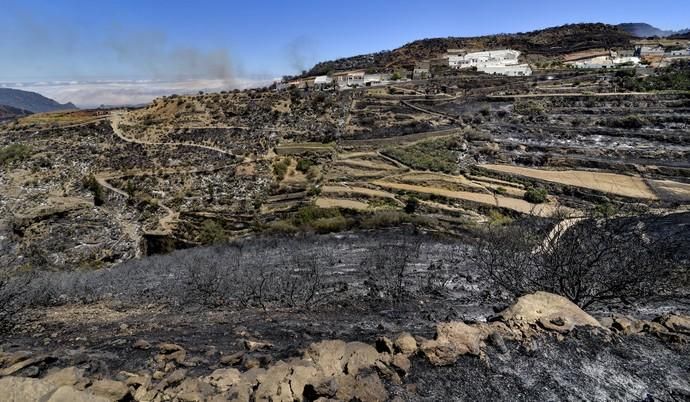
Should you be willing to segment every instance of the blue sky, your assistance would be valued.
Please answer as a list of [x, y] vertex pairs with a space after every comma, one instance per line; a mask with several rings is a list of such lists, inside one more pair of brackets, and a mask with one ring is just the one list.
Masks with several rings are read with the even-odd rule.
[[196, 78], [223, 78], [228, 75], [246, 77], [274, 77], [308, 68], [316, 61], [393, 48], [413, 40], [427, 37], [466, 36], [504, 32], [517, 32], [576, 22], [647, 22], [664, 29], [682, 29], [690, 25], [690, 0], [623, 1], [594, 0], [446, 1], [369, 1], [351, 0], [344, 2], [309, 1], [269, 1], [83, 0], [3, 0], [0, 9], [0, 81], [179, 78], [192, 75]]

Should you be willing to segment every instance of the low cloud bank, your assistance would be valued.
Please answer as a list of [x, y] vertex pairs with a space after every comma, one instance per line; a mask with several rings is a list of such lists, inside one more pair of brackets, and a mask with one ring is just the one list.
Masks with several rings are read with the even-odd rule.
[[62, 103], [71, 102], [81, 108], [89, 108], [104, 105], [112, 106], [137, 105], [148, 103], [157, 97], [175, 94], [191, 94], [199, 91], [216, 92], [224, 90], [243, 89], [268, 85], [273, 81], [269, 79], [235, 79], [231, 81], [224, 79], [208, 79], [165, 81], [155, 81], [145, 80], [127, 81], [123, 80], [115, 81], [65, 81], [18, 83], [0, 83], [0, 87], [7, 87], [36, 92]]

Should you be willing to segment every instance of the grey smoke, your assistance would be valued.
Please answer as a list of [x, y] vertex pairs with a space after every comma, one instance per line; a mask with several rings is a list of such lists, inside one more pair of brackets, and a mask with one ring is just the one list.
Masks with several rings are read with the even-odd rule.
[[218, 79], [232, 82], [234, 75], [230, 55], [228, 49], [220, 48], [206, 50], [190, 46], [181, 47], [169, 46], [165, 33], [159, 32], [138, 32], [114, 36], [105, 43], [114, 51], [119, 62], [137, 71], [138, 74], [155, 79]]
[[317, 46], [314, 40], [306, 36], [299, 36], [288, 43], [286, 47], [286, 53], [287, 59], [291, 67], [297, 72], [301, 72], [304, 70], [308, 70], [315, 62], [317, 55], [316, 50]]

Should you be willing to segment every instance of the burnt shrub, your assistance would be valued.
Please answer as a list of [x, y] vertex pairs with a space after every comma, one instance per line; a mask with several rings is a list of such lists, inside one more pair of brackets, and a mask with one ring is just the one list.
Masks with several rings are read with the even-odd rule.
[[684, 237], [665, 225], [659, 225], [658, 220], [664, 218], [653, 215], [643, 215], [624, 217], [600, 217], [592, 213], [585, 217], [561, 220], [526, 217], [505, 226], [490, 225], [480, 231], [478, 245], [473, 257], [481, 272], [494, 284], [515, 296], [538, 291], [545, 291], [561, 295], [584, 308], [597, 304], [627, 303], [659, 296], [669, 296], [683, 287], [687, 287], [687, 258], [682, 255]]

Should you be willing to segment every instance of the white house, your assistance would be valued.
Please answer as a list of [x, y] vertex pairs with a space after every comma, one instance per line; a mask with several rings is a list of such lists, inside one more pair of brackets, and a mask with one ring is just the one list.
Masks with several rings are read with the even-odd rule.
[[519, 51], [508, 49], [504, 49], [502, 50], [497, 50], [487, 51], [468, 53], [464, 55], [454, 54], [448, 54], [449, 66], [453, 68], [467, 68], [476, 67], [478, 68], [483, 65], [514, 65], [518, 64], [518, 60], [520, 53]]
[[363, 81], [363, 85], [367, 85], [369, 86], [382, 84], [383, 82], [388, 80], [388, 75], [386, 74], [365, 74], [362, 81]]
[[579, 61], [566, 62], [566, 64], [579, 69], [592, 69], [611, 68], [625, 64], [639, 65], [642, 60], [638, 57], [627, 57], [629, 56], [619, 57], [613, 53], [609, 56], [599, 56], [578, 60]]
[[332, 78], [326, 75], [322, 75], [324, 76], [319, 76], [315, 77], [314, 85], [326, 85], [332, 83]]
[[365, 70], [354, 70], [352, 71], [345, 71], [334, 73], [332, 74], [332, 78], [335, 83], [340, 87], [355, 86], [360, 86], [364, 84]]
[[488, 74], [495, 74], [509, 76], [529, 76], [532, 74], [532, 70], [528, 64], [502, 65], [495, 64], [497, 65], [482, 65], [477, 68], [477, 70]]

